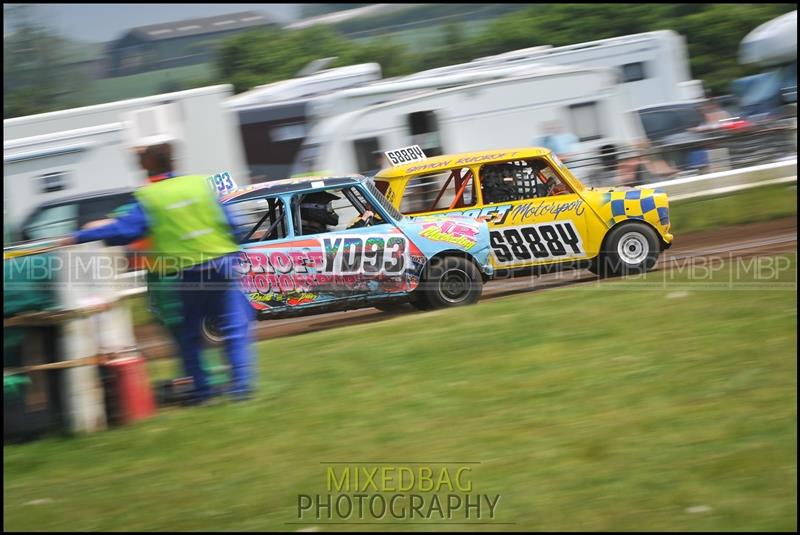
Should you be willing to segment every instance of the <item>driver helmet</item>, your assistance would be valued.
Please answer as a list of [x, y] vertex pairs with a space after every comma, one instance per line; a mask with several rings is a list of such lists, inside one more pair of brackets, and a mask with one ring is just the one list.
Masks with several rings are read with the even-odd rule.
[[301, 218], [305, 224], [311, 225], [317, 228], [324, 228], [329, 225], [334, 226], [338, 225], [339, 217], [334, 210], [332, 205], [332, 201], [341, 199], [332, 193], [324, 192], [313, 192], [304, 196], [300, 204], [300, 210]]

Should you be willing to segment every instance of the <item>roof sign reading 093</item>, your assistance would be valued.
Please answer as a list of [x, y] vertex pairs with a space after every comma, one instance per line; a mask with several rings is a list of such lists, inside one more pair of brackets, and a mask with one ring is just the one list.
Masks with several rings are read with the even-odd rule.
[[407, 147], [388, 151], [384, 153], [392, 166], [395, 166], [415, 161], [425, 160], [426, 157], [422, 149], [417, 145]]

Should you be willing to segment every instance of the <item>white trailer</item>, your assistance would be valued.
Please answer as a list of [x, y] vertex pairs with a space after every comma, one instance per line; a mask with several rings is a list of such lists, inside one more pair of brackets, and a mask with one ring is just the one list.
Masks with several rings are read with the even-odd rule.
[[[527, 63], [523, 65], [502, 65], [464, 72], [424, 77], [413, 76], [371, 81], [359, 77], [377, 74], [371, 64], [330, 70], [316, 75], [275, 83], [229, 99], [226, 104], [237, 112], [247, 160], [252, 176], [259, 181], [288, 177], [308, 133], [318, 124], [332, 117], [372, 105], [468, 84], [546, 70], [551, 67]], [[334, 79], [328, 75], [335, 71], [341, 71], [342, 79]]]
[[557, 121], [579, 138], [577, 153], [595, 154], [606, 145], [620, 150], [644, 137], [639, 117], [630, 112], [631, 106], [611, 69], [567, 67], [549, 67], [537, 73], [469, 84], [375, 105], [329, 118], [317, 124], [307, 138], [294, 169], [294, 174], [321, 172], [325, 173], [372, 172], [380, 166], [375, 156], [392, 148], [419, 145], [430, 155], [536, 145], [548, 126]]
[[420, 72], [410, 78], [425, 77], [503, 66], [521, 65], [529, 62], [553, 65], [580, 65], [588, 67], [608, 67], [617, 70], [620, 83], [624, 84], [630, 94], [631, 106], [635, 108], [651, 105], [703, 98], [704, 93], [701, 81], [691, 79], [688, 54], [685, 39], [670, 29], [592, 41], [559, 47], [539, 46], [476, 59], [471, 62]]
[[[250, 173], [254, 181], [287, 178], [309, 127], [308, 104], [314, 96], [340, 90], [379, 79], [381, 75], [380, 65], [375, 62], [324, 70], [295, 78], [261, 86], [227, 99], [224, 105], [235, 112], [238, 121], [245, 154]], [[311, 71], [315, 66], [313, 61], [304, 71]]]
[[739, 105], [743, 113], [754, 118], [763, 118], [767, 120], [782, 115], [782, 110], [796, 116], [797, 86], [797, 9], [764, 23], [749, 33], [740, 43], [739, 60], [740, 64], [762, 69], [761, 73], [748, 76], [734, 81], [734, 88], [739, 97]]
[[[322, 70], [317, 72], [259, 86], [227, 99], [225, 105], [236, 109], [261, 105], [272, 104], [276, 102], [295, 99], [342, 89], [370, 82], [381, 78], [381, 66], [377, 63], [366, 63]], [[306, 68], [310, 70], [314, 68], [313, 63]]]
[[176, 170], [181, 173], [210, 174], [227, 171], [242, 185], [250, 182], [235, 115], [224, 106], [224, 99], [232, 95], [232, 85], [219, 85], [209, 87], [4, 120], [4, 222], [7, 229], [17, 227], [37, 205], [65, 197], [141, 185], [146, 178], [130, 148], [136, 136], [144, 137], [163, 135], [175, 139]]
[[538, 46], [474, 60], [466, 63], [424, 71], [406, 76], [379, 80], [380, 70], [374, 63], [328, 70], [263, 86], [228, 100], [228, 104], [237, 110], [251, 174], [261, 180], [284, 178], [288, 174], [310, 132], [333, 117], [373, 105], [479, 82], [524, 75], [542, 70], [543, 65], [560, 66], [607, 67], [614, 70], [621, 85], [628, 92], [630, 109], [703, 97], [702, 83], [691, 79], [685, 43], [682, 37], [673, 31], [657, 31], [560, 47]]

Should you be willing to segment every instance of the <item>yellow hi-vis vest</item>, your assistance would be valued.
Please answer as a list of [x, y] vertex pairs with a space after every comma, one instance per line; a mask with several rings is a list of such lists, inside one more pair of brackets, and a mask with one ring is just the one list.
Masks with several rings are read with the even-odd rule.
[[148, 219], [152, 241], [153, 258], [148, 261], [148, 269], [163, 274], [171, 274], [239, 250], [223, 211], [205, 176], [193, 175], [176, 177], [145, 186], [135, 193]]

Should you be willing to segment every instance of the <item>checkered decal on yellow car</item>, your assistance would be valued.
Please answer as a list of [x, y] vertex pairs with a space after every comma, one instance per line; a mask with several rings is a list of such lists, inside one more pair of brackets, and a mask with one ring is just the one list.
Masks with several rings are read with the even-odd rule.
[[633, 191], [624, 191], [608, 192], [603, 195], [600, 211], [601, 215], [609, 227], [627, 219], [639, 219], [665, 226], [669, 225], [668, 203], [666, 195], [654, 195], [659, 191], [655, 190], [647, 191], [635, 190]]

